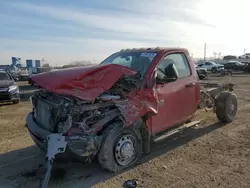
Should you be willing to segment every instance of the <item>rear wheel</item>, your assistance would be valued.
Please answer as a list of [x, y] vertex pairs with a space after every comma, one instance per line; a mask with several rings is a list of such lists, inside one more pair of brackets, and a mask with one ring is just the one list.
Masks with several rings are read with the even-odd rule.
[[216, 100], [216, 113], [217, 117], [221, 122], [228, 123], [232, 122], [235, 118], [237, 114], [238, 108], [238, 102], [237, 98], [235, 94], [230, 92], [222, 92]]
[[216, 73], [217, 71], [217, 69], [218, 68], [214, 67], [211, 69], [212, 73]]
[[142, 154], [142, 139], [141, 134], [139, 130], [132, 127], [124, 127], [122, 123], [120, 122], [115, 122], [105, 129], [103, 134], [104, 138], [100, 149], [98, 155], [98, 160], [100, 164], [104, 169], [109, 171], [112, 172], [118, 172], [134, 164], [141, 158]]

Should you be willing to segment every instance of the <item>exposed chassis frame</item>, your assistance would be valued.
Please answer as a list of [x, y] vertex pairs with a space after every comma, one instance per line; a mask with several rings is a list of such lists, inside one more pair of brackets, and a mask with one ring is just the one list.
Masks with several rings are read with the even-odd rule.
[[201, 86], [200, 93], [200, 100], [198, 108], [200, 109], [205, 108], [215, 108], [215, 105], [216, 99], [220, 94], [221, 93], [225, 91], [230, 91], [231, 93], [234, 89], [235, 84], [231, 83], [212, 83], [200, 81], [200, 88]]

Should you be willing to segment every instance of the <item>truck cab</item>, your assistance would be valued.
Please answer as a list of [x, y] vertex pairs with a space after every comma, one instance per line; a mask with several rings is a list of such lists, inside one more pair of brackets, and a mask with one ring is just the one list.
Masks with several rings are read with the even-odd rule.
[[[149, 49], [141, 49], [123, 50], [112, 55], [101, 63], [100, 65], [111, 64], [119, 64], [134, 69], [141, 74], [141, 79], [143, 79], [146, 87], [155, 87], [155, 93], [158, 98], [158, 111], [149, 121], [152, 133], [155, 134], [165, 130], [173, 126], [184, 122], [192, 118], [198, 106], [199, 100], [200, 89], [197, 74], [194, 63], [189, 55], [188, 50], [180, 48], [173, 48], [153, 49], [147, 48]], [[173, 70], [176, 69], [176, 75]]]

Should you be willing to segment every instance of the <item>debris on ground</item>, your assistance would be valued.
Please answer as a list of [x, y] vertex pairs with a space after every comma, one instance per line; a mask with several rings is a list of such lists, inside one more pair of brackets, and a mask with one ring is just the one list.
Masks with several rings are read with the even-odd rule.
[[137, 186], [137, 181], [135, 180], [128, 180], [124, 182], [123, 187], [126, 188], [136, 188]]

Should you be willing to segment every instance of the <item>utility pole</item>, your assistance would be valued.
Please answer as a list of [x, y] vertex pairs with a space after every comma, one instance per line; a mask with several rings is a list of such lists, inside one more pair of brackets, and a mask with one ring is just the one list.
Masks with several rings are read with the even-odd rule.
[[244, 54], [245, 54], [247, 49], [244, 49]]
[[206, 44], [205, 42], [204, 49], [204, 61], [206, 61]]

